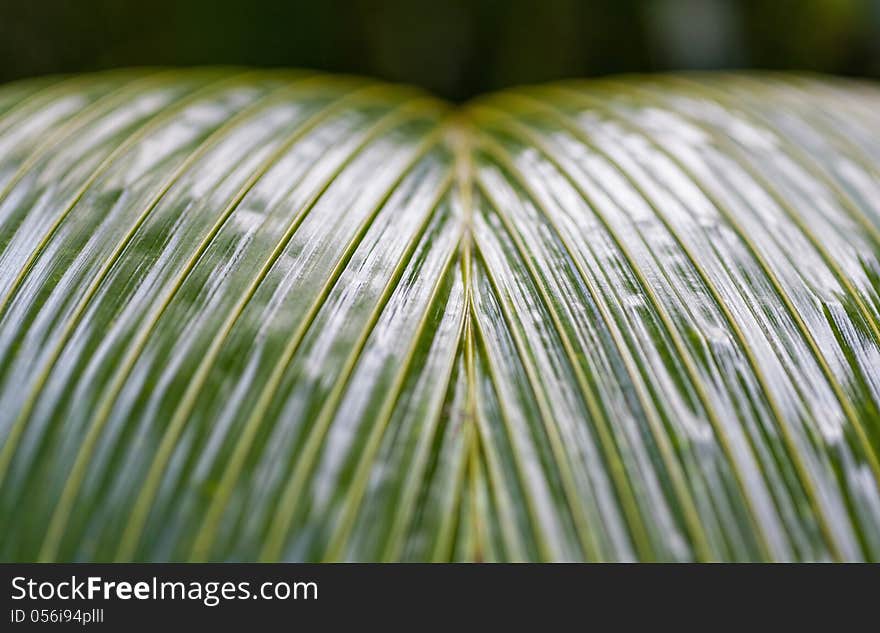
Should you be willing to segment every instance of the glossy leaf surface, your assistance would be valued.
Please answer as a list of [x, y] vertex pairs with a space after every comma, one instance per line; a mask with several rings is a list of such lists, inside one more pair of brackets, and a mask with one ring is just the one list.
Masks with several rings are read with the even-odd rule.
[[880, 93], [875, 86], [825, 79], [761, 76], [648, 77], [550, 85], [499, 93], [455, 109], [411, 90], [359, 80], [297, 74], [210, 70], [122, 72], [19, 83], [0, 88], [0, 558], [7, 560], [879, 560], [880, 544]]

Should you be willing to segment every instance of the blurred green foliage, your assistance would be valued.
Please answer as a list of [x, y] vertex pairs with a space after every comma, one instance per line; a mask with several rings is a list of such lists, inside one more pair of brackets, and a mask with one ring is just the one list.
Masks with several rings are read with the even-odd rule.
[[418, 84], [443, 96], [458, 100], [502, 86], [568, 77], [687, 68], [754, 68], [803, 69], [880, 78], [880, 0], [313, 0], [309, 1], [215, 0], [0, 0], [0, 81], [46, 73], [73, 72], [132, 65], [236, 64], [302, 67], [361, 74]]

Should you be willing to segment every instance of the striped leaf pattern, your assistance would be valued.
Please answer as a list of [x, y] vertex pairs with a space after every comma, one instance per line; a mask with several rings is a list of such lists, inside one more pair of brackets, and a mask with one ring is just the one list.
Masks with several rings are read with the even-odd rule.
[[413, 90], [353, 78], [227, 69], [172, 71], [157, 69], [27, 81], [0, 88], [0, 560], [534, 560], [643, 561], [880, 560], [880, 91], [873, 85], [823, 78], [762, 75], [658, 76], [556, 84], [497, 93], [455, 108]]

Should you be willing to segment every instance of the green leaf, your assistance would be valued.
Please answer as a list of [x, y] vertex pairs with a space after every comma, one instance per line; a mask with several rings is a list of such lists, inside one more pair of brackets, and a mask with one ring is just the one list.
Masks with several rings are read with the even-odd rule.
[[198, 71], [127, 71], [16, 83], [0, 89], [0, 558], [7, 560], [880, 560], [880, 91], [874, 85], [822, 78], [764, 75], [660, 76], [558, 84], [500, 92], [455, 109], [413, 90], [350, 78], [221, 69]]

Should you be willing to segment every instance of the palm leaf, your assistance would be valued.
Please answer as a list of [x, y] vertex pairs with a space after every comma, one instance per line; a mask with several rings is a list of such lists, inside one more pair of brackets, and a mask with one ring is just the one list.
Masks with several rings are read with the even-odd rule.
[[17, 83], [0, 91], [0, 558], [17, 560], [878, 560], [880, 552], [880, 93], [874, 85], [798, 76], [662, 76], [561, 84], [505, 91], [454, 109], [414, 91], [357, 79], [225, 70], [123, 72]]

